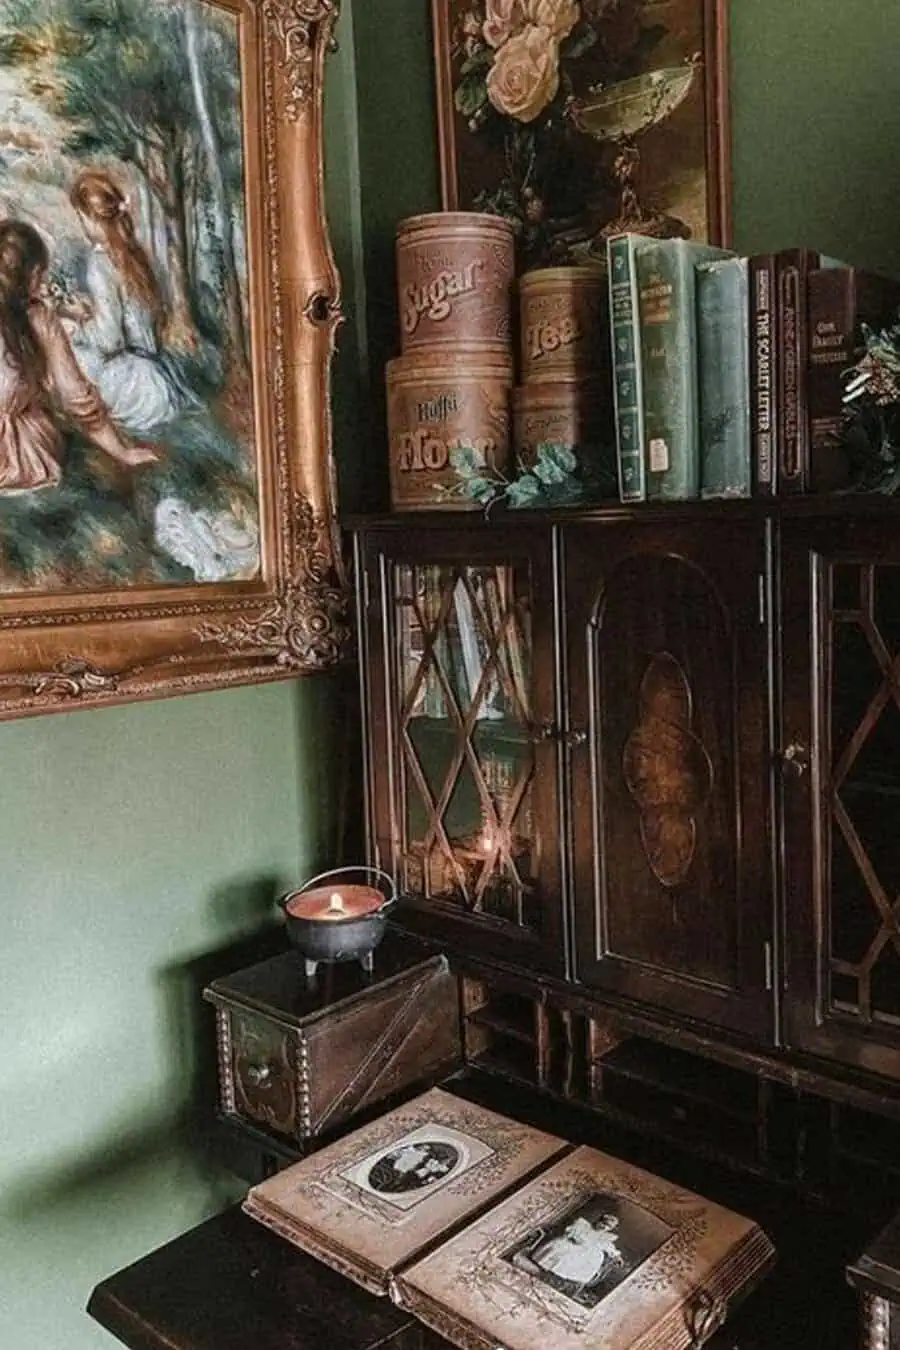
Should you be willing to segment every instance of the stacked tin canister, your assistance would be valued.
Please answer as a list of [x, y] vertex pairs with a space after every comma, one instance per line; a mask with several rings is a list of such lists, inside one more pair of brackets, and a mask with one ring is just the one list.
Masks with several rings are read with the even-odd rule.
[[540, 269], [525, 273], [519, 281], [520, 340], [520, 383], [513, 393], [513, 431], [516, 454], [523, 468], [533, 465], [540, 444], [562, 446], [580, 455], [593, 452], [608, 443], [611, 414], [607, 279], [603, 267], [569, 266]]
[[402, 354], [387, 364], [387, 395], [392, 505], [397, 509], [472, 508], [477, 504], [463, 493], [451, 456], [457, 446], [475, 447], [490, 470], [506, 471], [511, 449], [510, 402], [514, 365], [510, 313], [515, 264], [513, 231], [505, 219], [481, 213], [452, 212], [417, 216], [400, 222], [396, 244]]
[[[510, 224], [501, 217], [471, 212], [450, 212], [416, 216], [399, 223], [396, 245], [402, 355], [388, 362], [386, 375], [391, 497], [394, 509], [478, 509], [480, 502], [467, 492], [453, 461], [459, 447], [473, 449], [485, 472], [510, 479], [533, 464], [541, 443], [565, 446], [579, 453], [604, 443], [611, 416], [606, 275], [602, 267], [568, 266], [527, 272], [520, 278], [516, 305], [514, 236]], [[515, 383], [513, 311], [518, 321], [520, 384]]]

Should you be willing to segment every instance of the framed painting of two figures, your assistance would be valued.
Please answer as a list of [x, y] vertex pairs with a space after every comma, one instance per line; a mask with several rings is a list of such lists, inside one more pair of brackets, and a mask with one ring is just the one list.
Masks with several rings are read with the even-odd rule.
[[335, 16], [332, 0], [0, 0], [0, 717], [187, 691], [319, 669], [342, 659], [347, 644], [346, 589], [334, 524], [329, 403], [330, 361], [341, 310], [322, 204], [321, 104], [323, 64]]

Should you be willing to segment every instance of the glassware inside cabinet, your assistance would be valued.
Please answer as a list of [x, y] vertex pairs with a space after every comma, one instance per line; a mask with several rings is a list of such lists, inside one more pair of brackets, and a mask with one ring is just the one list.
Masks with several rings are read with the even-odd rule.
[[532, 733], [531, 581], [526, 567], [486, 565], [400, 564], [395, 569], [396, 651], [399, 716], [399, 750], [403, 833], [402, 837], [403, 889], [527, 927], [533, 926], [538, 845], [533, 808], [534, 747]]

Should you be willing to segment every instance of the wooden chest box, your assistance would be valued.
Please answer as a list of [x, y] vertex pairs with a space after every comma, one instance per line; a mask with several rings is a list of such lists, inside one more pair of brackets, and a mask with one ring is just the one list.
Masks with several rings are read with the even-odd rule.
[[366, 975], [355, 961], [322, 967], [314, 981], [307, 980], [301, 958], [293, 950], [211, 983], [203, 995], [216, 1009], [220, 1107], [226, 1115], [300, 1145], [331, 1130], [353, 1114], [401, 1092], [410, 1085], [435, 1081], [461, 1064], [458, 988], [445, 957], [412, 937], [391, 929], [375, 952], [374, 974]]

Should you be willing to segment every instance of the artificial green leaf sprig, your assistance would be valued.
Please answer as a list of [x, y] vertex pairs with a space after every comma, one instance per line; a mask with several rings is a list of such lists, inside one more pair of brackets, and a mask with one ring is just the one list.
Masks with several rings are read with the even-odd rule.
[[[450, 454], [450, 461], [459, 478], [457, 484], [446, 490], [450, 494], [467, 496], [488, 510], [502, 502], [513, 508], [574, 505], [597, 496], [608, 495], [614, 484], [604, 474], [585, 470], [583, 457], [568, 446], [545, 442], [537, 446], [534, 462], [527, 466], [517, 461], [518, 473], [512, 479], [490, 464], [481, 449], [465, 445], [454, 448]], [[589, 461], [596, 457], [590, 454]]]
[[890, 495], [900, 491], [900, 323], [879, 331], [862, 326], [866, 349], [862, 357], [844, 376], [844, 413], [840, 439], [848, 460], [852, 490], [881, 492]]

